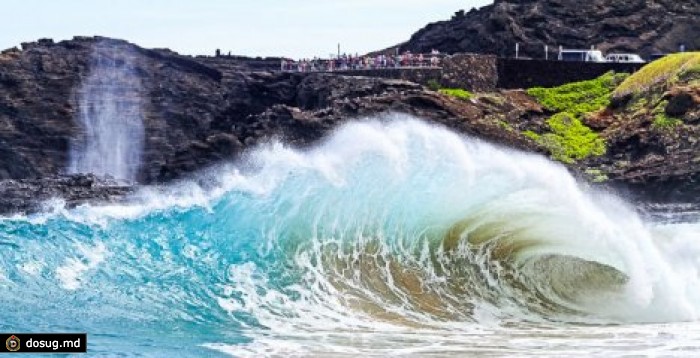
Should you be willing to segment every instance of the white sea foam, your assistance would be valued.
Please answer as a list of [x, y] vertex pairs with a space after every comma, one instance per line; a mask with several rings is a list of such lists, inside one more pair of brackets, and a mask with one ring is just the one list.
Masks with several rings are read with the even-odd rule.
[[86, 275], [92, 270], [96, 269], [105, 259], [107, 255], [107, 250], [105, 245], [100, 242], [93, 246], [86, 246], [78, 243], [75, 247], [77, 253], [76, 257], [67, 258], [62, 266], [56, 268], [56, 276], [66, 290], [75, 290], [79, 289], [86, 279]]
[[[273, 142], [250, 152], [241, 162], [214, 168], [196, 179], [163, 187], [143, 189], [124, 204], [85, 206], [67, 210], [58, 202], [51, 213], [2, 220], [23, 238], [11, 242], [23, 248], [13, 256], [2, 257], [3, 268], [10, 277], [20, 264], [46, 255], [44, 271], [53, 272], [61, 288], [78, 294], [93, 284], [99, 285], [100, 319], [108, 321], [113, 312], [140, 318], [210, 326], [216, 322], [246, 337], [247, 342], [232, 344], [225, 339], [200, 342], [202, 347], [237, 356], [315, 356], [538, 355], [543, 347], [554, 355], [619, 356], [632, 352], [654, 355], [681, 355], [699, 349], [700, 287], [700, 226], [696, 224], [667, 224], [645, 221], [621, 199], [609, 193], [595, 191], [576, 181], [563, 167], [537, 155], [525, 154], [465, 137], [401, 114], [344, 125], [320, 145], [304, 151]], [[30, 296], [41, 296], [41, 287], [31, 286]]]

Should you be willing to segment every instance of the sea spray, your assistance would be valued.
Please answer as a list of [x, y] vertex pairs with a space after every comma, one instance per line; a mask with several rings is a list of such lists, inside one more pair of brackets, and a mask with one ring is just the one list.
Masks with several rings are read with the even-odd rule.
[[139, 172], [144, 142], [143, 110], [142, 106], [144, 92], [140, 77], [136, 74], [134, 55], [128, 47], [113, 45], [107, 42], [102, 42], [95, 45], [91, 59], [88, 75], [84, 78], [75, 96], [78, 107], [76, 122], [80, 124], [80, 132], [71, 142], [70, 160], [68, 173], [91, 173], [99, 175], [108, 175], [118, 179], [135, 181]]
[[[37, 216], [0, 220], [0, 237], [5, 252], [0, 258], [0, 301], [5, 309], [0, 328], [87, 331], [95, 336], [94, 347], [104, 353], [117, 349], [144, 355], [194, 356], [212, 353], [209, 349], [237, 356], [295, 355], [310, 356], [513, 355], [514, 351], [539, 355], [543, 346], [554, 355], [606, 355], [631, 349], [665, 356], [700, 348], [695, 340], [700, 329], [694, 322], [700, 311], [699, 225], [645, 222], [621, 200], [609, 194], [592, 191], [576, 181], [563, 167], [540, 157], [498, 147], [399, 115], [345, 125], [317, 147], [301, 150], [273, 142], [247, 154], [243, 161], [207, 172], [207, 189], [186, 181], [163, 191], [145, 191], [134, 198], [134, 203], [84, 207]], [[637, 325], [662, 321], [666, 325]]]

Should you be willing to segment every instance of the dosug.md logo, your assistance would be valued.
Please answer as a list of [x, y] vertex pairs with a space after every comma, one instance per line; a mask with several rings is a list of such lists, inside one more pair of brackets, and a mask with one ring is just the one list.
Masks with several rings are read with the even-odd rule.
[[13, 352], [18, 352], [21, 347], [20, 343], [20, 339], [14, 335], [13, 335], [6, 340], [6, 347], [8, 351]]

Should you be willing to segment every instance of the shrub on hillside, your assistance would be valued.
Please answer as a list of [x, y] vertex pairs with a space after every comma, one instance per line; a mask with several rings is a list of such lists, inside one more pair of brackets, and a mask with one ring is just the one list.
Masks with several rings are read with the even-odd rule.
[[605, 154], [606, 150], [605, 141], [596, 133], [588, 127], [583, 124], [576, 116], [570, 113], [562, 112], [550, 117], [546, 122], [550, 132], [540, 135], [533, 132], [524, 133], [529, 137], [545, 147], [550, 151], [553, 159], [570, 164], [580, 160], [588, 158], [592, 156], [599, 156]]
[[560, 112], [567, 112], [576, 116], [596, 111], [610, 104], [610, 97], [615, 89], [628, 75], [610, 72], [602, 76], [592, 80], [571, 83], [557, 87], [551, 88], [545, 88], [537, 87], [529, 89], [527, 92], [538, 100], [538, 102], [551, 111]]
[[526, 92], [537, 99], [539, 103], [549, 110], [557, 113], [546, 121], [547, 132], [540, 134], [530, 131], [523, 134], [548, 149], [554, 159], [566, 163], [571, 163], [591, 157], [606, 154], [606, 143], [602, 137], [584, 124], [582, 120], [586, 115], [601, 110], [609, 105], [611, 96], [615, 88], [629, 75], [610, 72], [596, 79], [572, 83], [552, 88], [531, 88]]
[[472, 98], [473, 94], [470, 92], [466, 90], [457, 88], [443, 88], [439, 90], [440, 93], [456, 98], [463, 100], [468, 100]]

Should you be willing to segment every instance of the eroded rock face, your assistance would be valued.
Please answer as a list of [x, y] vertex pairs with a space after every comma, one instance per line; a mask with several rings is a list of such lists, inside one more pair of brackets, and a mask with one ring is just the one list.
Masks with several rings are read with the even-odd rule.
[[408, 81], [337, 75], [238, 71], [229, 64], [219, 69], [219, 61], [203, 61], [164, 50], [147, 50], [121, 40], [82, 37], [58, 43], [48, 40], [25, 44], [23, 50], [6, 50], [0, 56], [0, 179], [33, 179], [51, 177], [65, 173], [69, 158], [70, 141], [84, 131], [77, 117], [80, 103], [75, 93], [88, 73], [92, 53], [96, 43], [100, 45], [101, 56], [113, 56], [117, 62], [126, 56], [143, 88], [140, 92], [142, 108], [145, 134], [143, 161], [136, 180], [140, 183], [157, 183], [179, 178], [223, 160], [232, 160], [248, 148], [272, 137], [279, 137], [292, 144], [302, 146], [312, 143], [345, 121], [391, 111], [410, 113], [441, 123], [465, 133], [481, 136], [496, 142], [530, 149], [532, 144], [502, 130], [495, 124], [482, 119], [489, 106], [476, 102], [452, 100]]
[[[668, 103], [665, 109], [666, 114], [676, 117], [683, 117], [690, 112], [700, 107], [700, 86], [680, 86], [674, 88], [668, 92], [665, 99], [669, 102]], [[697, 119], [690, 115], [685, 121], [691, 122]]]
[[520, 55], [535, 58], [544, 58], [544, 46], [548, 45], [553, 57], [559, 45], [568, 48], [589, 48], [594, 45], [603, 51], [632, 52], [647, 55], [677, 51], [682, 43], [688, 49], [700, 49], [700, 2], [693, 0], [594, 0], [587, 1], [572, 0], [496, 0], [493, 5], [458, 13], [450, 20], [432, 23], [414, 34], [408, 42], [400, 45], [400, 49], [418, 52], [426, 52], [434, 48], [447, 53], [470, 52], [494, 54], [503, 56], [514, 55], [516, 42], [521, 44]]
[[188, 58], [165, 51], [146, 50], [123, 41], [101, 38], [78, 38], [56, 44], [49, 40], [23, 44], [23, 50], [7, 50], [0, 54], [0, 71], [3, 79], [0, 83], [0, 154], [0, 179], [41, 178], [64, 173], [69, 160], [69, 142], [84, 130], [77, 121], [79, 101], [75, 94], [81, 82], [89, 73], [89, 66], [94, 45], [100, 43], [113, 49], [112, 54], [118, 62], [122, 56], [130, 56], [137, 76], [144, 85], [143, 103], [144, 125], [146, 131], [144, 161], [138, 176], [140, 181], [149, 182], [168, 176], [168, 168], [182, 158], [176, 154], [186, 152], [193, 141], [207, 138], [212, 120], [226, 109], [224, 102], [225, 92], [220, 84], [221, 73]]
[[108, 203], [124, 199], [133, 192], [133, 188], [128, 184], [105, 178], [99, 178], [93, 175], [73, 175], [34, 179], [6, 180], [0, 181], [0, 214], [25, 213], [39, 211], [45, 209], [47, 201], [54, 199], [61, 199], [66, 207], [74, 207], [81, 204], [90, 203]]
[[678, 83], [666, 89], [656, 89], [628, 98], [625, 103], [604, 110], [587, 119], [587, 124], [599, 131], [605, 139], [608, 147], [606, 155], [581, 163], [581, 167], [595, 168], [606, 175], [611, 183], [627, 189], [631, 197], [658, 203], [671, 202], [700, 203], [700, 87], [696, 84]]
[[[522, 134], [527, 131], [540, 132], [550, 114], [530, 96], [519, 90], [478, 93], [468, 100], [453, 98], [408, 81], [332, 74], [234, 71], [229, 66], [225, 69], [165, 50], [146, 50], [123, 41], [100, 38], [77, 38], [59, 43], [46, 40], [25, 45], [23, 50], [8, 50], [0, 54], [0, 185], [6, 185], [6, 200], [0, 202], [0, 211], [31, 210], [37, 201], [59, 195], [77, 203], [87, 200], [112, 200], [129, 192], [116, 188], [85, 190], [81, 181], [67, 181], [62, 176], [68, 163], [70, 141], [83, 130], [76, 118], [77, 104], [75, 90], [86, 75], [93, 45], [98, 42], [112, 44], [117, 57], [121, 51], [129, 52], [143, 87], [145, 146], [138, 184], [162, 183], [185, 177], [222, 161], [233, 161], [248, 149], [273, 138], [280, 138], [288, 144], [301, 147], [313, 144], [343, 123], [392, 112], [407, 113], [465, 134], [526, 151], [546, 153], [544, 148]], [[649, 101], [642, 113], [629, 106], [620, 109], [610, 108], [586, 123], [608, 140], [608, 153], [604, 156], [570, 166], [575, 171], [598, 170], [615, 183], [630, 184], [640, 192], [661, 192], [672, 189], [674, 198], [699, 193], [700, 161], [696, 154], [700, 149], [700, 113], [697, 86], [676, 86], [653, 102]], [[679, 116], [685, 124], [675, 131], [657, 130], [653, 126], [659, 101], [665, 101], [664, 110], [669, 113], [685, 113]]]

